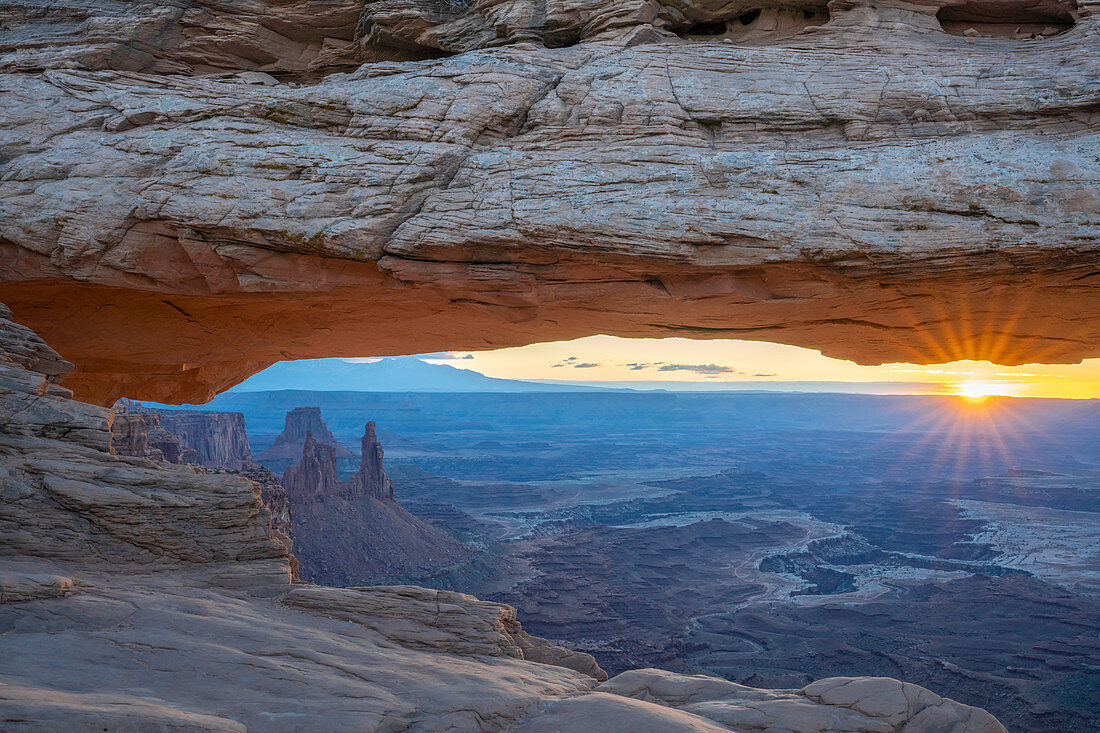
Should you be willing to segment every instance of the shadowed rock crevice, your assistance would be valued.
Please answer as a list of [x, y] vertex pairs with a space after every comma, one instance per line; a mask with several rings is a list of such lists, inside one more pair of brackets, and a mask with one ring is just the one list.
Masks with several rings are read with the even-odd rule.
[[715, 42], [725, 41], [741, 43], [765, 43], [791, 37], [825, 25], [830, 19], [829, 4], [822, 2], [817, 4], [809, 3], [789, 6], [759, 7], [741, 9], [723, 18], [705, 20], [686, 25], [673, 26], [669, 28], [684, 40], [700, 42], [710, 41]]
[[970, 38], [1001, 38], [1022, 41], [1040, 40], [1062, 34], [1075, 27], [1080, 14], [1076, 0], [1043, 0], [1036, 2], [1025, 0], [1006, 0], [998, 3], [987, 0], [957, 0], [941, 7], [936, 14], [937, 19], [945, 32]]

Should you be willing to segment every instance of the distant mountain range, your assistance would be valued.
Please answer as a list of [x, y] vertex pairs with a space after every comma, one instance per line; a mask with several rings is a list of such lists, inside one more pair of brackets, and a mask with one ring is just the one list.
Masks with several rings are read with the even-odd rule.
[[280, 362], [254, 375], [230, 391], [236, 393], [287, 390], [385, 392], [544, 392], [567, 391], [605, 391], [605, 388], [585, 385], [553, 384], [488, 377], [480, 373], [443, 364], [434, 364], [415, 357], [391, 357], [372, 362], [351, 362], [336, 358], [316, 359]]
[[664, 391], [679, 392], [714, 391], [770, 391], [820, 393], [921, 394], [942, 392], [942, 386], [932, 383], [878, 382], [847, 383], [843, 382], [711, 381], [661, 381], [597, 382], [544, 380], [540, 381], [493, 378], [472, 370], [434, 363], [412, 356], [384, 358], [370, 362], [353, 362], [338, 358], [315, 359], [279, 362], [231, 389], [230, 393], [294, 390], [309, 391], [462, 393], [467, 392], [499, 393]]
[[465, 392], [504, 393], [647, 391], [693, 392], [700, 391], [768, 391], [822, 393], [921, 394], [942, 392], [942, 386], [932, 383], [878, 382], [853, 382], [701, 381], [697, 382], [677, 381], [598, 382], [544, 380], [540, 381], [493, 378], [472, 370], [434, 363], [412, 356], [384, 358], [370, 362], [353, 362], [338, 358], [315, 359], [279, 362], [232, 388], [231, 393], [295, 390], [308, 391], [461, 393]]

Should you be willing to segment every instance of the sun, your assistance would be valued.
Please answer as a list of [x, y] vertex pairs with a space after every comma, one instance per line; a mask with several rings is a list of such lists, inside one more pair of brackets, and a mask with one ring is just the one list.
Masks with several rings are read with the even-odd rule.
[[1007, 393], [1004, 385], [998, 385], [987, 382], [977, 381], [960, 382], [954, 386], [955, 394], [975, 402], [981, 401], [990, 396], [997, 395], [1003, 395]]

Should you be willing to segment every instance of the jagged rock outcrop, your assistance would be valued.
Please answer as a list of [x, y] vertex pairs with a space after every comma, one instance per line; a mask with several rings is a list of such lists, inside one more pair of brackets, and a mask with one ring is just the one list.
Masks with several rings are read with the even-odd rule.
[[284, 460], [297, 461], [302, 457], [303, 449], [308, 437], [312, 436], [315, 442], [332, 448], [334, 458], [353, 458], [355, 454], [337, 441], [324, 422], [319, 407], [311, 406], [300, 406], [287, 413], [283, 430], [271, 446], [256, 456], [257, 461], [277, 461]]
[[[286, 469], [281, 480], [293, 509], [293, 535], [302, 577], [313, 582], [341, 586], [416, 580], [424, 582], [462, 564], [474, 553], [449, 534], [408, 512], [395, 501], [393, 484], [384, 471], [383, 454], [373, 421], [367, 423], [362, 441], [363, 455], [359, 470], [345, 482], [338, 479], [335, 447], [316, 441], [307, 429], [300, 460]], [[322, 435], [332, 436], [323, 420], [316, 424]]]
[[281, 484], [286, 488], [289, 500], [295, 504], [308, 504], [323, 501], [327, 498], [352, 498], [347, 484], [338, 480], [334, 446], [319, 443], [313, 439], [311, 431], [307, 431], [299, 462], [287, 468], [282, 477]]
[[[864, 363], [988, 359], [1002, 364], [1073, 361], [1100, 353], [1095, 262], [1100, 250], [1096, 114], [1100, 93], [1099, 19], [1094, 1], [862, 0], [831, 4], [681, 2], [545, 3], [540, 0], [440, 4], [409, 0], [330, 5], [313, 17], [303, 2], [214, 3], [180, 1], [155, 8], [134, 2], [96, 3], [89, 9], [34, 3], [7, 4], [5, 106], [0, 115], [0, 250], [4, 265], [0, 296], [79, 365], [67, 382], [80, 396], [106, 404], [121, 394], [176, 401], [201, 401], [277, 359], [495, 347], [605, 333], [626, 336], [750, 337], [799, 344]], [[273, 79], [208, 76], [209, 71], [270, 72]], [[330, 73], [361, 53], [374, 60], [351, 73]], [[55, 318], [56, 302], [66, 302], [69, 318]]]
[[[287, 414], [287, 428], [280, 437], [289, 433], [293, 414], [296, 424], [300, 423], [298, 416], [305, 410], [311, 415], [316, 414], [316, 426], [327, 442], [318, 442], [311, 429], [306, 429], [299, 461], [286, 469], [281, 480], [293, 504], [307, 504], [336, 498], [351, 499], [370, 497], [380, 501], [394, 501], [394, 487], [383, 467], [384, 450], [377, 438], [375, 422], [370, 421], [366, 424], [362, 444], [362, 455], [359, 470], [345, 482], [339, 481], [336, 460], [341, 449], [320, 417], [319, 408], [296, 408]], [[273, 448], [283, 446], [277, 442]]]
[[203, 475], [190, 467], [111, 455], [111, 411], [71, 400], [66, 391], [50, 382], [64, 369], [64, 361], [29, 330], [12, 323], [5, 308], [0, 315], [0, 428], [0, 495], [4, 504], [0, 517], [0, 556], [22, 555], [76, 562], [114, 562], [131, 564], [268, 560], [285, 562], [286, 549], [270, 537], [269, 514], [260, 504], [254, 483], [240, 477]]
[[337, 589], [292, 585], [286, 547], [274, 538], [256, 485], [244, 477], [110, 454], [110, 411], [77, 402], [53, 382], [68, 366], [31, 331], [11, 322], [0, 308], [0, 626], [0, 721], [3, 727], [34, 731], [150, 730], [287, 731], [304, 729], [453, 731], [622, 730], [734, 730], [724, 721], [758, 714], [791, 731], [822, 731], [821, 720], [859, 720], [851, 731], [948, 730], [960, 733], [1004, 733], [992, 716], [898, 681], [866, 678], [821, 681], [793, 694], [745, 688], [719, 680], [645, 671], [615, 678], [595, 689], [601, 672], [588, 658], [523, 634], [511, 608], [458, 594], [409, 587]]

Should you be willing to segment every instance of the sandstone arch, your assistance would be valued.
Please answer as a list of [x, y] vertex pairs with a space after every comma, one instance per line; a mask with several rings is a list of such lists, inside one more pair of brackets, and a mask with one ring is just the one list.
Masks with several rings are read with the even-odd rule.
[[107, 404], [121, 394], [168, 401], [202, 401], [277, 359], [485, 348], [603, 333], [631, 336], [749, 337], [798, 344], [865, 363], [983, 358], [1005, 364], [1073, 361], [1100, 354], [1099, 31], [1093, 4], [1081, 2], [1073, 30], [1030, 44], [943, 33], [934, 15], [943, 3], [832, 2], [829, 21], [789, 37], [741, 43], [683, 40], [670, 31], [680, 22], [712, 23], [739, 9], [717, 3], [619, 4], [470, 3], [433, 16], [416, 0], [337, 4], [321, 16], [302, 3], [272, 1], [262, 20], [242, 5], [179, 1], [154, 12], [137, 3], [84, 7], [69, 25], [28, 11], [11, 23], [0, 58], [5, 104], [0, 116], [0, 299], [78, 366], [67, 382], [80, 398]]

